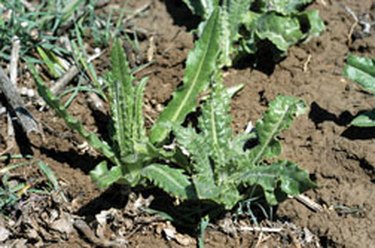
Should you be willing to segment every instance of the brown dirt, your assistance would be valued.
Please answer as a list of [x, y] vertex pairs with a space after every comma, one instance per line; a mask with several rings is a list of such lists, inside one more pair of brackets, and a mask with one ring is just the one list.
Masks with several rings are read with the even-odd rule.
[[[341, 74], [345, 58], [348, 52], [375, 57], [375, 30], [370, 37], [358, 38], [351, 43], [348, 39], [348, 34], [354, 21], [342, 6], [348, 6], [358, 14], [369, 13], [371, 5], [375, 4], [373, 0], [351, 1], [337, 1], [329, 0], [325, 6], [319, 1], [310, 7], [318, 9], [327, 26], [326, 31], [320, 36], [290, 49], [287, 57], [268, 74], [256, 69], [230, 69], [226, 72], [225, 81], [229, 86], [244, 82], [245, 87], [232, 101], [233, 126], [237, 131], [242, 130], [249, 121], [255, 122], [265, 110], [268, 102], [279, 94], [301, 97], [310, 107], [309, 113], [297, 120], [291, 128], [282, 135], [283, 157], [295, 162], [309, 171], [319, 187], [306, 193], [310, 198], [325, 206], [325, 211], [318, 213], [313, 212], [295, 200], [290, 198], [279, 206], [276, 218], [279, 223], [291, 223], [300, 228], [307, 228], [318, 237], [321, 247], [372, 247], [375, 239], [375, 195], [374, 191], [375, 173], [375, 128], [360, 129], [349, 127], [350, 120], [361, 110], [371, 109], [375, 104], [375, 97], [364, 93], [353, 83], [343, 78]], [[145, 15], [135, 19], [135, 25], [147, 30], [155, 36], [156, 53], [154, 58], [156, 63], [140, 73], [150, 77], [146, 95], [146, 104], [156, 109], [170, 98], [172, 92], [181, 81], [186, 57], [193, 44], [193, 37], [186, 29], [193, 27], [195, 20], [188, 15], [179, 1], [161, 1], [143, 0], [141, 1], [128, 1], [131, 8], [137, 8], [151, 1], [153, 6]], [[99, 160], [93, 151], [83, 152], [76, 148], [83, 141], [70, 131], [51, 111], [39, 112], [33, 109], [35, 116], [45, 124], [47, 142], [43, 143], [39, 140], [32, 140], [34, 157], [39, 158], [49, 164], [63, 183], [65, 191], [73, 201], [72, 212], [91, 218], [100, 211], [94, 208], [109, 209], [113, 203], [120, 209], [125, 206], [107, 192], [103, 195], [91, 182], [88, 173]], [[258, 234], [242, 233], [234, 236], [209, 228], [206, 238], [207, 247], [294, 247], [295, 243], [277, 235], [270, 235], [271, 239], [263, 238]], [[168, 241], [151, 226], [143, 226], [129, 238], [129, 247], [182, 247], [174, 241]], [[92, 131], [106, 123], [105, 115], [92, 114], [83, 95], [74, 101], [69, 111], [80, 118]], [[58, 247], [91, 247], [90, 243], [77, 234], [73, 234], [69, 239], [58, 243]], [[157, 110], [150, 110], [147, 114], [152, 118], [157, 117]], [[340, 206], [351, 208], [352, 212], [338, 211]], [[6, 128], [2, 128], [0, 141], [6, 138]], [[146, 50], [149, 42], [145, 40], [141, 45]], [[6, 118], [2, 117], [0, 123], [5, 127]], [[357, 27], [354, 32], [359, 33], [361, 28]], [[2, 141], [1, 148], [6, 147]], [[14, 148], [13, 153], [20, 152]], [[291, 240], [293, 235], [287, 235]]]

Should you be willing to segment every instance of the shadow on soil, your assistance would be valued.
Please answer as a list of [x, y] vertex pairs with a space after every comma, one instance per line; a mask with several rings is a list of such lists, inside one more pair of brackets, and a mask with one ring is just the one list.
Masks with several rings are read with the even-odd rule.
[[359, 160], [360, 166], [365, 173], [370, 177], [370, 181], [373, 183], [375, 183], [375, 168], [370, 162], [365, 159], [361, 159]]
[[[131, 191], [142, 195], [145, 199], [151, 196], [154, 198], [150, 205], [145, 211], [151, 214], [158, 214], [163, 218], [170, 221], [177, 228], [178, 232], [188, 234], [193, 237], [197, 237], [201, 219], [208, 215], [210, 218], [210, 222], [220, 219], [227, 218], [225, 214], [228, 212], [223, 207], [212, 202], [192, 201], [187, 201], [176, 205], [176, 200], [158, 188], [146, 189], [141, 187], [137, 187]], [[102, 211], [112, 208], [121, 209], [125, 208], [129, 201], [129, 197], [130, 189], [123, 185], [113, 185], [99, 196], [80, 208], [76, 213], [80, 216], [85, 217], [86, 221], [90, 222], [95, 219], [95, 215]], [[274, 215], [278, 207], [270, 207], [265, 205], [265, 202], [261, 201], [256, 204], [248, 205], [245, 204], [234, 211], [231, 218], [244, 219], [249, 219], [253, 221], [256, 215], [255, 221], [260, 222], [265, 219], [273, 219]]]
[[275, 70], [277, 64], [281, 62], [284, 58], [280, 52], [272, 43], [268, 41], [258, 43], [257, 48], [258, 49], [256, 53], [252, 55], [240, 56], [234, 59], [233, 64], [234, 69], [244, 69], [251, 68], [259, 71], [269, 76], [273, 74]]
[[[350, 112], [346, 111], [342, 112], [338, 117], [335, 114], [331, 113], [323, 108], [317, 103], [313, 102], [310, 109], [309, 117], [314, 123], [317, 129], [319, 129], [319, 124], [328, 121], [333, 122], [340, 126], [349, 126], [345, 131], [341, 135], [341, 136], [351, 140], [360, 140], [375, 139], [375, 127], [370, 127], [362, 128], [358, 127], [350, 126], [349, 127], [350, 123], [355, 117]], [[367, 111], [363, 111], [358, 113], [359, 114], [366, 112]]]
[[355, 127], [351, 126], [340, 135], [351, 140], [363, 140], [374, 139], [375, 137], [375, 127], [363, 127], [365, 128]]
[[33, 151], [32, 150], [32, 144], [31, 144], [29, 139], [18, 123], [14, 123], [13, 126], [15, 128], [14, 132], [15, 136], [15, 140], [20, 150], [20, 153], [25, 156], [26, 155], [34, 155]]
[[189, 8], [182, 2], [184, 1], [176, 0], [166, 0], [164, 2], [166, 6], [168, 12], [174, 20], [174, 24], [186, 27], [187, 31], [190, 31], [196, 29], [201, 21], [201, 19], [199, 16], [193, 15]]
[[318, 104], [318, 103], [314, 102], [311, 105], [310, 110], [309, 117], [314, 123], [317, 129], [320, 128], [317, 126], [322, 123], [327, 121], [332, 122], [340, 126], [344, 126], [348, 125], [353, 118], [353, 117], [350, 112], [346, 111], [342, 113], [337, 117], [335, 114], [331, 113], [323, 108]]
[[113, 185], [100, 195], [96, 198], [92, 200], [87, 204], [80, 208], [76, 213], [80, 216], [85, 216], [86, 220], [90, 222], [94, 219], [96, 214], [100, 213], [101, 211], [110, 209], [111, 208], [121, 209], [125, 207], [128, 201], [129, 189], [121, 185]]
[[40, 147], [40, 152], [48, 157], [49, 157], [61, 163], [67, 163], [70, 167], [75, 169], [79, 169], [85, 173], [85, 174], [89, 174], [90, 171], [95, 168], [95, 166], [103, 159], [99, 158], [96, 158], [86, 153], [84, 154], [78, 154], [76, 150], [71, 149], [68, 151], [60, 151], [53, 149], [49, 149], [44, 147]]

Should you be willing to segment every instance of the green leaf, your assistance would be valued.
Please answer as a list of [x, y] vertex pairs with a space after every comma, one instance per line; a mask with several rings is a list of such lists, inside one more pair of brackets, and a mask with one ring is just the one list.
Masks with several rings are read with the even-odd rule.
[[280, 16], [273, 12], [270, 12], [259, 17], [256, 22], [256, 35], [262, 40], [268, 39], [270, 41], [280, 50], [285, 52], [290, 46], [295, 44], [304, 37], [303, 33], [301, 31], [301, 27], [297, 18], [288, 17]]
[[143, 100], [145, 88], [148, 80], [148, 78], [144, 78], [135, 86], [134, 107], [134, 117], [133, 134], [136, 136], [134, 137], [138, 142], [141, 141], [145, 141], [147, 140], [145, 128], [144, 123], [143, 104]]
[[59, 186], [58, 180], [55, 175], [55, 174], [51, 168], [45, 163], [43, 161], [39, 161], [38, 164], [39, 167], [44, 174], [51, 183], [55, 191], [58, 191], [60, 187]]
[[233, 50], [232, 44], [235, 39], [238, 36], [236, 31], [233, 37], [231, 33], [231, 28], [229, 20], [230, 20], [229, 14], [224, 5], [223, 11], [221, 11], [220, 21], [221, 25], [221, 49], [222, 53], [220, 55], [219, 61], [220, 67], [223, 66], [231, 66], [232, 63], [231, 58], [232, 48]]
[[111, 52], [112, 72], [112, 77], [108, 81], [110, 97], [111, 104], [110, 102], [114, 132], [113, 139], [118, 146], [117, 151], [122, 159], [123, 158], [133, 151], [133, 129], [135, 124], [134, 115], [134, 99], [133, 78], [131, 74], [125, 54], [125, 53], [119, 40], [116, 40]]
[[375, 95], [375, 60], [369, 58], [356, 56], [352, 54], [348, 54], [347, 62], [344, 68], [343, 75], [350, 79], [354, 81], [360, 85], [365, 90]]
[[55, 78], [59, 78], [65, 73], [65, 69], [61, 64], [60, 58], [51, 51], [43, 49], [42, 47], [37, 47], [37, 50], [43, 61], [47, 67], [48, 68], [48, 72]]
[[306, 36], [311, 37], [318, 36], [324, 31], [325, 27], [323, 20], [320, 18], [318, 10], [308, 10], [310, 11], [305, 11], [298, 15], [298, 18], [300, 22], [300, 26], [304, 26], [309, 28], [305, 34]]
[[253, 0], [229, 0], [226, 7], [228, 14], [228, 18], [230, 30], [231, 38], [232, 40], [236, 40], [237, 37], [238, 39], [238, 34], [239, 28], [244, 17], [248, 12], [250, 8], [251, 2], [253, 2]]
[[209, 159], [209, 149], [210, 149], [207, 145], [205, 138], [201, 135], [200, 135], [190, 126], [186, 128], [182, 127], [176, 124], [173, 128], [173, 132], [175, 136], [177, 144], [183, 148], [186, 149], [189, 154], [189, 157], [194, 161], [191, 165], [195, 171], [195, 172], [199, 173], [203, 173], [207, 170], [211, 170]]
[[235, 42], [239, 39], [240, 35], [239, 34], [239, 29], [241, 24], [244, 17], [247, 13], [249, 11], [252, 0], [231, 0], [229, 1], [224, 1], [222, 15], [221, 13], [222, 36], [222, 61], [223, 65], [230, 66], [231, 64], [231, 55], [234, 51], [235, 47], [233, 46]]
[[191, 199], [195, 198], [194, 193], [192, 186], [187, 176], [183, 174], [184, 170], [172, 168], [166, 165], [158, 164], [152, 164], [142, 169], [142, 175], [151, 181], [157, 186], [166, 192], [174, 196], [184, 200], [187, 199]]
[[358, 116], [352, 120], [351, 125], [359, 127], [375, 127], [375, 108], [374, 110], [366, 112]]
[[257, 122], [256, 127], [256, 131], [258, 139], [259, 144], [250, 151], [248, 156], [250, 164], [255, 165], [259, 162], [265, 157], [271, 157], [279, 155], [281, 151], [281, 146], [277, 139], [277, 135], [282, 131], [288, 128], [291, 124], [294, 118], [294, 117], [306, 112], [307, 109], [303, 101], [293, 97], [285, 96], [279, 96], [269, 104], [269, 107], [262, 119]]
[[84, 2], [84, 0], [73, 0], [68, 2], [70, 3], [68, 4], [62, 9], [61, 14], [61, 22], [64, 23], [70, 19], [73, 15], [75, 10], [76, 11], [78, 9], [80, 4]]
[[119, 180], [123, 175], [122, 171], [121, 166], [116, 166], [112, 167], [109, 171], [106, 161], [103, 161], [97, 165], [94, 169], [90, 171], [90, 175], [92, 179], [100, 189], [104, 189], [108, 187]]
[[219, 0], [183, 0], [183, 1], [189, 8], [193, 13], [202, 17], [207, 17], [212, 13], [216, 6], [218, 6], [219, 2]]
[[238, 190], [238, 186], [240, 182], [236, 181], [227, 181], [229, 182], [224, 185], [223, 185], [219, 188], [220, 190], [220, 195], [215, 200], [216, 202], [225, 206], [225, 209], [229, 210], [233, 208], [239, 201], [243, 199], [243, 196], [241, 196]]
[[235, 175], [231, 180], [239, 181], [247, 185], [258, 185], [262, 187], [264, 191], [265, 196], [269, 204], [274, 205], [278, 203], [277, 198], [275, 191], [278, 187], [287, 195], [295, 196], [300, 194], [307, 190], [316, 186], [310, 179], [308, 173], [304, 170], [299, 168], [294, 164], [288, 161], [281, 161], [268, 166], [266, 165], [259, 166], [250, 170], [239, 175]]
[[189, 154], [189, 158], [192, 160], [190, 164], [193, 170], [193, 174], [192, 179], [196, 192], [198, 199], [212, 199], [218, 196], [219, 192], [217, 187], [216, 187], [214, 174], [213, 169], [211, 165], [209, 157], [210, 151], [210, 147], [207, 142], [204, 136], [197, 133], [194, 129], [190, 127], [184, 128], [180, 126], [176, 125], [173, 129], [175, 137], [177, 142], [182, 148], [187, 150]]
[[117, 165], [117, 160], [111, 148], [108, 144], [101, 140], [99, 138], [96, 134], [85, 129], [81, 123], [75, 118], [68, 113], [59, 100], [50, 90], [43, 82], [36, 70], [34, 66], [30, 63], [28, 63], [28, 67], [36, 81], [39, 93], [50, 107], [55, 110], [58, 116], [64, 119], [65, 123], [73, 130], [77, 131], [90, 145], [92, 147], [101, 153], [110, 160]]
[[194, 186], [195, 191], [198, 199], [204, 200], [208, 200], [219, 199], [220, 192], [220, 188], [215, 185], [213, 173], [208, 173], [204, 174], [204, 173], [197, 174], [192, 176], [192, 179]]
[[202, 114], [198, 121], [198, 125], [202, 132], [201, 134], [204, 138], [206, 142], [210, 149], [209, 154], [216, 164], [216, 167], [220, 168], [225, 166], [226, 162], [226, 153], [228, 149], [229, 141], [232, 137], [231, 120], [229, 113], [230, 113], [230, 98], [227, 92], [224, 87], [221, 83], [213, 83], [212, 92], [208, 100], [203, 104], [202, 109]]
[[254, 4], [263, 12], [275, 11], [276, 12], [284, 15], [288, 15], [296, 13], [299, 11], [308, 4], [312, 2], [314, 0], [259, 0]]
[[170, 103], [166, 107], [157, 120], [151, 131], [150, 140], [154, 143], [162, 143], [169, 133], [171, 129], [166, 127], [166, 121], [175, 124], [181, 124], [187, 115], [195, 109], [197, 102], [197, 98], [200, 93], [208, 87], [213, 72], [218, 68], [216, 63], [220, 48], [220, 36], [219, 9], [216, 9], [210, 17], [205, 27], [202, 35], [195, 45], [195, 48], [189, 53], [186, 64], [186, 68], [183, 82], [184, 82], [183, 86], [176, 90]]

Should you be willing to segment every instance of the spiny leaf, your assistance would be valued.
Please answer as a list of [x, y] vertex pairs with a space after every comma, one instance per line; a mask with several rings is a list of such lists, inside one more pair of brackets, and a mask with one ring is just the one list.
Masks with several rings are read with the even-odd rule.
[[224, 205], [226, 209], [230, 210], [231, 209], [241, 200], [243, 199], [243, 196], [239, 194], [238, 187], [238, 182], [229, 182], [224, 185], [223, 185], [219, 188], [220, 192], [220, 195], [214, 200], [220, 204]]
[[212, 199], [216, 197], [220, 192], [215, 183], [215, 178], [214, 174], [213, 169], [211, 165], [209, 157], [210, 151], [210, 147], [207, 142], [204, 136], [197, 133], [194, 129], [190, 127], [186, 128], [176, 125], [173, 129], [177, 142], [182, 148], [187, 150], [189, 154], [188, 156], [191, 160], [190, 165], [193, 170], [193, 174], [192, 178], [198, 199]]
[[212, 92], [209, 98], [202, 107], [202, 114], [198, 121], [199, 128], [200, 128], [208, 146], [211, 148], [209, 154], [212, 158], [217, 164], [216, 167], [222, 167], [226, 164], [225, 153], [227, 152], [229, 143], [228, 141], [232, 138], [231, 119], [229, 114], [230, 102], [230, 98], [227, 92], [222, 84], [218, 82], [213, 83], [213, 87]]
[[193, 160], [192, 165], [193, 169], [198, 173], [204, 173], [207, 169], [211, 170], [210, 166], [209, 157], [209, 151], [210, 149], [206, 142], [205, 137], [200, 135], [191, 127], [184, 128], [176, 124], [173, 128], [174, 136], [175, 134], [176, 141], [182, 148], [186, 149], [189, 154], [188, 156]]
[[295, 196], [300, 194], [307, 190], [316, 186], [310, 179], [308, 173], [294, 164], [288, 161], [281, 161], [268, 166], [266, 165], [258, 166], [248, 171], [234, 176], [231, 180], [237, 180], [246, 185], [258, 185], [262, 187], [264, 191], [268, 204], [274, 205], [278, 203], [277, 198], [275, 191], [279, 186], [284, 193], [288, 195]]
[[257, 6], [262, 12], [274, 11], [281, 14], [286, 15], [296, 13], [302, 9], [305, 6], [313, 1], [314, 0], [259, 0], [255, 2]]
[[301, 28], [298, 19], [296, 18], [280, 16], [273, 12], [271, 12], [261, 16], [256, 23], [256, 33], [259, 38], [263, 40], [267, 39], [271, 41], [278, 49], [285, 52], [290, 46], [295, 44], [304, 37], [303, 33], [301, 32]]
[[90, 171], [90, 175], [92, 179], [100, 189], [104, 189], [108, 187], [119, 180], [123, 175], [122, 173], [121, 166], [116, 166], [112, 167], [109, 171], [106, 161], [103, 161], [97, 165], [94, 169]]
[[108, 80], [111, 105], [112, 119], [114, 127], [114, 136], [113, 138], [118, 147], [117, 152], [120, 153], [120, 157], [125, 157], [128, 153], [132, 152], [133, 142], [133, 129], [134, 121], [133, 117], [134, 111], [134, 97], [133, 80], [124, 51], [119, 40], [117, 40], [114, 45], [111, 52], [112, 70], [112, 77]]
[[239, 28], [245, 14], [249, 11], [251, 3], [254, 0], [228, 0], [227, 3], [228, 18], [230, 30], [231, 38], [229, 38], [233, 41], [237, 40]]
[[222, 66], [231, 66], [232, 62], [230, 56], [232, 52], [232, 40], [237, 36], [237, 32], [234, 37], [232, 36], [231, 31], [229, 19], [230, 18], [225, 6], [224, 6], [222, 11], [220, 12], [222, 13], [220, 18], [222, 19], [220, 20], [221, 26], [221, 48], [222, 52], [219, 59], [221, 67]]
[[58, 116], [64, 119], [65, 123], [72, 129], [78, 132], [93, 148], [97, 150], [110, 160], [115, 164], [117, 164], [117, 160], [110, 146], [105, 142], [100, 140], [96, 134], [85, 129], [79, 121], [69, 114], [60, 102], [58, 98], [54, 96], [50, 90], [43, 82], [43, 81], [38, 74], [34, 66], [30, 63], [28, 63], [28, 67], [33, 75], [36, 81], [39, 93], [50, 107], [54, 109]]
[[152, 143], [160, 143], [164, 141], [171, 129], [166, 127], [166, 122], [169, 122], [173, 124], [181, 124], [187, 115], [195, 109], [198, 95], [207, 88], [212, 74], [217, 68], [216, 62], [220, 48], [220, 34], [219, 9], [216, 9], [211, 15], [204, 29], [204, 31], [200, 39], [196, 42], [195, 47], [189, 54], [187, 60], [183, 86], [174, 93], [173, 98], [159, 117], [152, 129], [150, 137]]
[[173, 133], [175, 134], [176, 140], [179, 145], [189, 153], [188, 157], [191, 159], [190, 166], [193, 170], [193, 174], [192, 179], [197, 196], [200, 199], [214, 199], [220, 193], [220, 189], [216, 187], [215, 180], [214, 172], [209, 159], [210, 151], [210, 147], [207, 143], [205, 136], [199, 134], [191, 127], [184, 128], [180, 126], [176, 125], [173, 129]]
[[159, 164], [152, 164], [142, 169], [142, 175], [146, 178], [153, 182], [154, 184], [162, 189], [166, 192], [172, 195], [181, 199], [195, 199], [194, 194], [195, 195], [190, 182], [187, 176], [183, 174], [183, 170], [172, 168], [170, 166]]
[[144, 92], [148, 79], [149, 78], [143, 78], [135, 88], [134, 105], [134, 120], [135, 122], [133, 126], [133, 132], [135, 135], [134, 139], [135, 138], [138, 142], [147, 140], [146, 139], [146, 134], [144, 125], [143, 108], [143, 100]]
[[209, 173], [200, 173], [192, 176], [192, 179], [197, 196], [198, 199], [205, 200], [212, 200], [219, 199], [220, 192], [220, 188], [216, 186], [214, 179], [214, 175], [213, 175], [212, 171], [206, 171]]
[[259, 144], [250, 151], [248, 156], [250, 164], [255, 165], [259, 162], [265, 157], [271, 157], [279, 155], [281, 151], [281, 147], [277, 139], [277, 135], [282, 131], [290, 126], [295, 116], [298, 116], [306, 111], [306, 107], [303, 101], [293, 97], [283, 96], [279, 96], [269, 104], [269, 107], [262, 119], [257, 122], [256, 127], [256, 131], [258, 138]]
[[375, 95], [375, 60], [369, 58], [356, 56], [352, 54], [349, 54], [346, 65], [344, 67], [344, 75], [351, 80], [352, 80], [359, 84], [365, 90]]

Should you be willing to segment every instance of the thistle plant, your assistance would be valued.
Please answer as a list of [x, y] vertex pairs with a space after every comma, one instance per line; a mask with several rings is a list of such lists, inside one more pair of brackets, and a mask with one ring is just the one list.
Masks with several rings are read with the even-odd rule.
[[[162, 149], [160, 145], [165, 141], [171, 130], [164, 124], [168, 123], [181, 124], [187, 115], [195, 109], [198, 95], [208, 87], [211, 76], [216, 68], [215, 62], [219, 53], [219, 11], [217, 10], [212, 15], [207, 24], [200, 40], [196, 42], [195, 47], [188, 56], [183, 86], [176, 91], [172, 100], [161, 114], [152, 129], [150, 136], [146, 135], [144, 124], [142, 108], [143, 104], [143, 95], [147, 79], [143, 79], [137, 83], [133, 77], [120, 41], [116, 41], [111, 52], [112, 69], [108, 74], [106, 82], [108, 87], [112, 119], [111, 130], [111, 140], [107, 142], [102, 140], [94, 133], [87, 130], [77, 119], [70, 115], [58, 98], [54, 96], [37, 73], [32, 63], [27, 63], [38, 85], [38, 92], [65, 122], [71, 129], [76, 131], [96, 150], [106, 157], [90, 174], [99, 187], [104, 188], [116, 182], [134, 186], [144, 180], [142, 170], [161, 159], [171, 159], [172, 155]], [[173, 176], [174, 170], [170, 174], [168, 185], [174, 183]], [[107, 166], [109, 161], [112, 167]]]
[[221, 62], [223, 65], [230, 66], [232, 61], [250, 54], [255, 54], [267, 44], [266, 47], [271, 47], [272, 55], [270, 59], [276, 61], [281, 57], [285, 55], [289, 47], [312, 37], [317, 36], [324, 30], [324, 24], [317, 10], [302, 10], [314, 0], [297, 1], [293, 0], [226, 0], [222, 1], [214, 0], [181, 0], [190, 8], [193, 13], [202, 17], [203, 21], [200, 26], [198, 32], [205, 25], [205, 21], [209, 17], [213, 10], [219, 6], [222, 10], [221, 21], [221, 29], [222, 33], [221, 46], [222, 51]]
[[[230, 97], [219, 79], [212, 84], [212, 92], [208, 100], [203, 104], [197, 128], [174, 125], [173, 132], [178, 146], [187, 152], [187, 158], [190, 162], [189, 175], [183, 174], [175, 175], [175, 179], [184, 183], [185, 195], [186, 200], [193, 196], [197, 199], [209, 201], [222, 205], [227, 209], [231, 209], [240, 201], [251, 197], [252, 188], [260, 187], [263, 191], [268, 204], [274, 205], [278, 203], [277, 188], [287, 195], [297, 195], [314, 186], [310, 180], [307, 172], [299, 168], [290, 161], [276, 161], [270, 164], [265, 163], [265, 159], [275, 158], [281, 153], [281, 146], [277, 138], [281, 131], [289, 127], [295, 117], [305, 112], [306, 108], [302, 101], [293, 97], [279, 96], [271, 103], [263, 118], [258, 121], [254, 132], [237, 134], [235, 137], [231, 128], [231, 120], [229, 111]], [[152, 167], [148, 167], [145, 173], [153, 179], [155, 184], [164, 189], [162, 172], [158, 179], [151, 176]], [[257, 141], [257, 145], [250, 149], [246, 149], [246, 143], [251, 140]]]
[[[39, 92], [59, 116], [63, 118], [68, 126], [79, 133], [89, 144], [106, 158], [90, 174], [99, 187], [104, 188], [114, 183], [121, 183], [132, 187], [141, 184], [153, 184], [179, 200], [188, 201], [208, 202], [231, 209], [240, 201], [252, 196], [252, 191], [264, 196], [272, 206], [278, 202], [280, 192], [289, 195], [297, 195], [314, 186], [306, 172], [289, 161], [266, 162], [277, 157], [281, 151], [281, 146], [277, 138], [281, 131], [289, 127], [295, 117], [303, 113], [306, 108], [302, 101], [293, 97], [279, 96], [272, 102], [262, 119], [258, 121], [254, 132], [240, 134], [235, 136], [231, 130], [230, 103], [231, 94], [223, 85], [221, 81], [220, 45], [221, 29], [220, 8], [215, 8], [208, 18], [199, 40], [195, 44], [195, 48], [188, 54], [183, 84], [173, 95], [172, 99], [148, 133], [145, 129], [142, 110], [143, 96], [147, 80], [142, 78], [139, 82], [133, 77], [120, 41], [116, 41], [111, 52], [112, 69], [106, 80], [112, 120], [110, 131], [110, 140], [106, 142], [99, 138], [96, 134], [85, 129], [81, 123], [70, 115], [57, 98], [42, 81], [31, 64], [29, 65], [37, 82]], [[205, 89], [210, 89], [210, 94], [201, 107], [201, 113], [197, 127], [183, 127], [182, 124], [188, 114], [196, 110], [198, 97]], [[169, 136], [173, 137], [177, 148], [167, 151], [162, 146], [170, 141]], [[257, 141], [257, 145], [247, 150], [246, 145], [249, 140]]]

